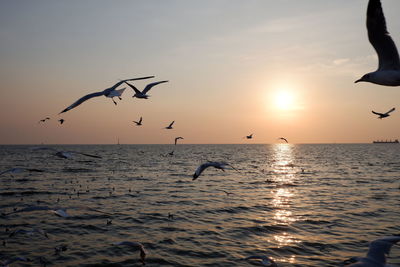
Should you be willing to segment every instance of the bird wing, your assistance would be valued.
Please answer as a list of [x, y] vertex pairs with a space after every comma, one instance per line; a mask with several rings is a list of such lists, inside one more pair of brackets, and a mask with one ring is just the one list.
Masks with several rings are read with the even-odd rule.
[[367, 14], [367, 27], [369, 40], [372, 45], [376, 51], [378, 55], [379, 61], [379, 70], [400, 70], [400, 61], [398, 52], [395, 44], [387, 30], [386, 23], [380, 0], [370, 0], [368, 5]]
[[395, 111], [395, 108], [392, 108], [392, 109], [386, 112], [385, 114], [387, 114], [387, 115], [392, 112]]
[[373, 111], [372, 112], [373, 114], [381, 116], [384, 115], [384, 114]]
[[94, 97], [100, 96], [105, 94], [104, 93], [102, 90], [101, 92], [97, 92], [86, 95], [82, 97], [72, 104], [59, 113], [60, 114], [68, 111], [76, 107], [82, 103]]
[[174, 121], [172, 121], [168, 127], [172, 127], [172, 126], [174, 123]]
[[65, 151], [68, 153], [73, 153], [83, 155], [88, 157], [97, 158], [103, 158], [100, 156], [94, 155], [80, 152], [72, 151]]
[[142, 117], [140, 117], [139, 123], [143, 122], [142, 121]]
[[386, 237], [372, 241], [369, 246], [369, 250], [367, 254], [367, 257], [374, 260], [375, 261], [384, 264], [386, 263], [386, 257], [390, 252], [391, 247], [395, 244], [400, 241], [400, 236], [389, 236], [391, 237]]
[[135, 86], [126, 82], [125, 83], [132, 88], [135, 92], [135, 93], [140, 94], [142, 94]]
[[162, 81], [151, 83], [147, 85], [146, 86], [143, 90], [142, 93], [145, 94], [153, 87], [156, 85], [159, 85], [157, 84], [168, 82], [167, 80], [163, 81]]
[[0, 176], [7, 173], [12, 172], [13, 168], [11, 169], [9, 169], [4, 171], [0, 173]]
[[211, 166], [212, 166], [212, 162], [207, 162], [202, 164], [196, 169], [192, 180], [196, 180], [201, 174], [205, 169]]
[[125, 82], [126, 83], [128, 81], [140, 80], [145, 79], [153, 78], [156, 76], [148, 76], [144, 77], [136, 78], [121, 80], [115, 84], [112, 87], [108, 88], [114, 90], [123, 83]]

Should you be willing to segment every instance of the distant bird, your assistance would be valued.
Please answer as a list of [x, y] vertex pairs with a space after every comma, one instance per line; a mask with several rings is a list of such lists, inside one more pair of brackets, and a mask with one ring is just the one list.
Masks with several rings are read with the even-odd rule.
[[153, 87], [159, 84], [164, 83], [169, 81], [165, 80], [165, 81], [154, 82], [147, 85], [146, 86], [141, 93], [134, 85], [124, 82], [133, 89], [135, 93], [132, 97], [140, 98], [145, 99], [146, 99], [151, 96], [146, 94], [152, 87]]
[[37, 122], [40, 123], [42, 122], [43, 124], [46, 120], [50, 120], [50, 118], [48, 117], [44, 118], [46, 119], [42, 119]]
[[390, 86], [400, 86], [400, 61], [398, 52], [395, 44], [387, 30], [386, 23], [380, 0], [369, 0], [367, 11], [367, 27], [369, 40], [378, 55], [379, 61], [379, 65], [378, 70], [366, 74], [361, 78], [354, 82], [369, 82], [381, 85]]
[[251, 256], [247, 257], [243, 260], [261, 260], [261, 264], [264, 266], [277, 267], [277, 265], [273, 260], [266, 256]]
[[62, 124], [63, 124], [65, 120], [63, 119], [61, 119], [57, 121], [61, 122], [59, 123]]
[[223, 192], [228, 196], [232, 194], [235, 194], [224, 190], [218, 190]]
[[377, 118], [382, 119], [388, 117], [389, 117], [391, 112], [395, 111], [395, 108], [393, 108], [391, 109], [385, 113], [381, 113], [373, 111], [371, 112], [374, 114], [380, 116]]
[[170, 152], [166, 155], [173, 156], [174, 154], [174, 150]]
[[287, 138], [281, 137], [277, 139], [285, 141], [287, 144], [288, 142], [288, 140], [286, 139]]
[[51, 147], [36, 147], [31, 149], [36, 150], [49, 150], [55, 152], [55, 156], [65, 159], [69, 159], [73, 157], [75, 153], [76, 154], [94, 158], [103, 158], [100, 156], [94, 155], [80, 152], [74, 151], [59, 151]]
[[34, 228], [30, 230], [20, 229], [13, 231], [9, 236], [9, 238], [13, 237], [19, 234], [26, 234], [31, 236], [36, 233], [40, 234], [48, 239], [49, 239], [49, 237], [45, 231], [41, 229]]
[[251, 135], [245, 136], [246, 139], [252, 139], [253, 138], [253, 134], [249, 134]]
[[140, 117], [139, 121], [133, 121], [136, 125], [137, 126], [141, 126], [142, 124], [142, 117]]
[[143, 245], [142, 244], [138, 242], [122, 241], [123, 242], [118, 242], [113, 244], [116, 245], [121, 246], [119, 245], [127, 246], [141, 250], [140, 251], [140, 260], [143, 265], [145, 265], [146, 252]]
[[82, 97], [72, 104], [59, 113], [60, 114], [68, 111], [78, 106], [84, 102], [94, 97], [100, 96], [104, 95], [104, 96], [112, 99], [114, 103], [115, 105], [116, 103], [113, 99], [115, 97], [120, 97], [124, 89], [117, 90], [117, 87], [121, 85], [123, 83], [127, 81], [139, 80], [152, 78], [155, 76], [149, 76], [147, 77], [135, 78], [122, 80], [113, 85], [113, 86], [102, 91], [89, 94]]
[[7, 173], [11, 173], [10, 174], [13, 178], [13, 175], [11, 174], [20, 173], [25, 171], [32, 172], [44, 172], [44, 171], [39, 169], [17, 168], [12, 168], [7, 170], [6, 170], [0, 173], [0, 176]]
[[24, 262], [31, 261], [27, 258], [23, 257], [14, 257], [12, 258], [11, 258], [7, 260], [1, 262], [0, 265], [1, 263], [0, 267], [6, 267], [11, 266], [9, 265], [17, 261], [26, 261]]
[[175, 145], [177, 145], [177, 141], [180, 139], [185, 139], [182, 137], [176, 137], [175, 140]]
[[193, 179], [191, 180], [196, 180], [206, 168], [211, 167], [212, 167], [225, 171], [225, 168], [228, 166], [236, 170], [234, 167], [229, 164], [225, 162], [215, 162], [209, 161], [207, 162], [202, 164], [198, 167], [193, 175]]
[[372, 241], [369, 246], [369, 249], [367, 253], [366, 257], [355, 257], [348, 260], [351, 264], [345, 266], [358, 267], [384, 267], [390, 265], [386, 265], [386, 257], [390, 252], [391, 247], [395, 244], [400, 241], [400, 236], [390, 236], [386, 237]]
[[172, 125], [173, 125], [175, 121], [173, 121], [166, 127], [164, 128], [167, 129], [173, 129]]

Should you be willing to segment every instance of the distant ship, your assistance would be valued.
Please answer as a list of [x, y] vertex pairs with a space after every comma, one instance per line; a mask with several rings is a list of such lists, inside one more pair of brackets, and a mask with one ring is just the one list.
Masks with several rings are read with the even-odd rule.
[[386, 141], [380, 140], [373, 141], [373, 143], [379, 143], [377, 144], [386, 143], [399, 143], [399, 140], [397, 139], [393, 140], [395, 141], [389, 140], [384, 140]]

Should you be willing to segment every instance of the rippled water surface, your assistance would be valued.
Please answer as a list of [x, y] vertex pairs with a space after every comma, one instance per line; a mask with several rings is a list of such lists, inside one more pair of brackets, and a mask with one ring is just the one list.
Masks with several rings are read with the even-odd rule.
[[[279, 145], [177, 145], [173, 157], [166, 154], [174, 149], [173, 145], [113, 145], [83, 146], [51, 146], [60, 150], [71, 150], [103, 156], [99, 159], [77, 155], [72, 159], [62, 159], [45, 150], [32, 150], [32, 146], [0, 146], [0, 171], [14, 167], [37, 168], [46, 172], [26, 172], [0, 175], [0, 213], [6, 213], [33, 205], [68, 208], [69, 218], [58, 217], [48, 211], [22, 212], [0, 217], [0, 239], [6, 242], [0, 248], [0, 260], [15, 256], [27, 256], [32, 262], [16, 262], [12, 266], [40, 266], [39, 257], [44, 257], [48, 262], [47, 266], [140, 266], [139, 252], [126, 247], [112, 245], [120, 241], [137, 241], [142, 243], [147, 251], [146, 266], [261, 266], [256, 262], [242, 260], [249, 255], [267, 255], [276, 261], [279, 266], [342, 266], [343, 261], [353, 256], [365, 256], [370, 241], [380, 237], [400, 233], [400, 145], [389, 144]], [[197, 180], [192, 181], [192, 175], [199, 164], [208, 160], [229, 162], [239, 171], [228, 169], [224, 172], [213, 168], [207, 168]], [[39, 234], [8, 236], [13, 230], [39, 228], [48, 232], [48, 239]], [[388, 263], [400, 264], [400, 245], [393, 247]], [[54, 247], [66, 244], [67, 250], [55, 256]], [[86, 208], [96, 209], [110, 214], [100, 213]], [[169, 212], [174, 218], [168, 218]]]

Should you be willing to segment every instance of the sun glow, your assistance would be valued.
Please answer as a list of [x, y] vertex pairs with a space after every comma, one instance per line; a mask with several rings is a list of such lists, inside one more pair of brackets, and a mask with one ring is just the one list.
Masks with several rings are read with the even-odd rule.
[[280, 91], [276, 93], [274, 101], [275, 101], [275, 106], [279, 109], [284, 110], [288, 110], [292, 108], [294, 103], [294, 97], [292, 93], [288, 91]]

